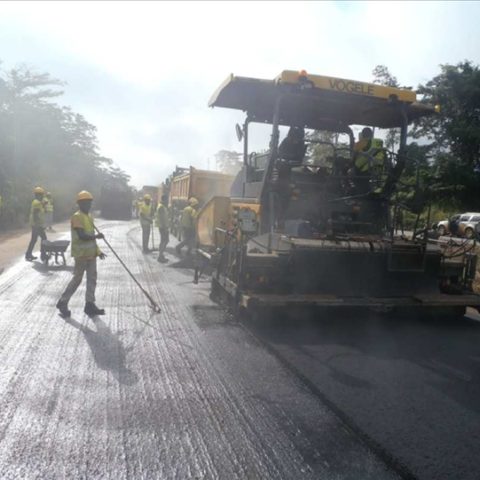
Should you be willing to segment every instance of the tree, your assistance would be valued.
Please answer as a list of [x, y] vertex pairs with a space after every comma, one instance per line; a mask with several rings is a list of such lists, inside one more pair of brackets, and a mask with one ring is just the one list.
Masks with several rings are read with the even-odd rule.
[[437, 104], [441, 107], [439, 114], [420, 119], [416, 124], [413, 133], [414, 138], [430, 141], [429, 146], [435, 157], [433, 164], [435, 180], [444, 190], [444, 200], [449, 202], [461, 209], [480, 209], [480, 173], [480, 72], [479, 67], [467, 61], [454, 65], [441, 65], [439, 74], [424, 85], [419, 86], [418, 92], [423, 95], [422, 103]]
[[[400, 88], [400, 86], [396, 77], [392, 75], [387, 67], [383, 65], [377, 65], [372, 72], [374, 78], [373, 83], [389, 87]], [[400, 135], [398, 129], [389, 129], [386, 136], [385, 143], [386, 148], [391, 151], [395, 151], [395, 147], [400, 140]]]
[[[349, 145], [343, 142], [339, 142], [338, 134], [332, 132], [322, 131], [314, 131], [306, 135], [306, 140], [311, 142], [309, 145], [307, 152], [310, 164], [317, 166], [325, 166], [329, 167], [331, 163], [329, 159], [333, 157], [335, 153], [334, 147], [341, 149], [344, 148], [344, 156], [349, 155]], [[339, 149], [337, 153], [341, 151]]]
[[217, 168], [224, 173], [232, 175], [236, 175], [241, 169], [243, 164], [242, 159], [242, 154], [234, 151], [221, 150], [215, 154], [215, 157]]

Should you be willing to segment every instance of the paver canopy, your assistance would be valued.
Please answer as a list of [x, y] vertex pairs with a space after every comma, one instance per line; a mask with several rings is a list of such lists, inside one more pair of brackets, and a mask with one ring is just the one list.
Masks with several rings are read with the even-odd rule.
[[209, 101], [209, 106], [231, 108], [246, 111], [250, 120], [265, 123], [272, 123], [276, 104], [281, 96], [279, 123], [285, 125], [299, 125], [318, 130], [345, 131], [349, 125], [368, 125], [381, 128], [393, 128], [402, 126], [402, 108], [404, 108], [409, 123], [417, 118], [434, 113], [434, 108], [417, 102], [415, 92], [405, 89], [400, 89], [338, 78], [314, 75], [299, 75], [298, 72], [285, 71], [273, 80], [259, 79], [230, 75], [217, 90]]

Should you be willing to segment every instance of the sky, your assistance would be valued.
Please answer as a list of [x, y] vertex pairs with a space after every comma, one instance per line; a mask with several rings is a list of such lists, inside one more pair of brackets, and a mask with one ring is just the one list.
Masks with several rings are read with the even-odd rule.
[[221, 149], [242, 150], [235, 136], [235, 123], [243, 120], [243, 114], [232, 110], [212, 109], [207, 106], [210, 96], [229, 74], [272, 79], [286, 69], [366, 81], [372, 81], [372, 69], [379, 64], [387, 65], [402, 85], [416, 87], [439, 73], [439, 65], [467, 60], [480, 64], [480, 2], [216, 2], [115, 2], [17, 2], [1, 1], [0, 6], [0, 58], [5, 69], [24, 64], [39, 72], [46, 72], [67, 82], [61, 103], [70, 106], [98, 128], [100, 154], [110, 158], [132, 177], [131, 183], [136, 186], [160, 184], [177, 165], [215, 169], [214, 154]]

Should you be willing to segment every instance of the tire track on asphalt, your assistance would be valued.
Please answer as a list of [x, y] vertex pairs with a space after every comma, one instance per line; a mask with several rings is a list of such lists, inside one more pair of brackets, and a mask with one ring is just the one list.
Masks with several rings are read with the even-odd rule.
[[[281, 476], [280, 472], [285, 470], [285, 462], [290, 466], [302, 463], [298, 458], [292, 458], [283, 463], [278, 456], [283, 456], [283, 460], [289, 457], [288, 452], [296, 451], [290, 443], [283, 446], [280, 455], [270, 447], [270, 443], [278, 443], [279, 439], [275, 438], [269, 439], [264, 437], [272, 430], [272, 424], [264, 421], [264, 412], [256, 412], [260, 415], [252, 420], [246, 413], [247, 407], [242, 407], [237, 400], [238, 396], [246, 397], [244, 392], [234, 392], [220, 376], [219, 372], [207, 357], [201, 364], [209, 364], [210, 369], [208, 374], [212, 376], [214, 371], [216, 382], [222, 390], [222, 397], [228, 398], [232, 406], [234, 417], [242, 419], [242, 427], [246, 432], [245, 436], [255, 440], [251, 446], [250, 454], [255, 458], [261, 455], [258, 459], [258, 465], [265, 466], [265, 471], [258, 473], [269, 478], [277, 478]], [[191, 311], [183, 311], [183, 320], [180, 324], [183, 328], [191, 319]], [[203, 352], [206, 346], [197, 342], [195, 351]], [[164, 296], [167, 298], [174, 297], [174, 292], [170, 289]], [[257, 411], [252, 404], [248, 404], [248, 411]], [[214, 409], [211, 415], [217, 418], [217, 422], [222, 421], [216, 415]], [[188, 334], [192, 339], [192, 331], [190, 327]], [[168, 318], [172, 318], [172, 312], [165, 312], [169, 313]], [[160, 282], [160, 285], [169, 285], [165, 282]], [[221, 431], [220, 423], [216, 425]], [[183, 332], [188, 332], [185, 328]]]
[[[205, 384], [214, 383], [221, 391], [215, 395], [219, 398], [228, 398], [228, 403], [233, 406], [230, 414], [243, 420], [242, 426], [246, 431], [246, 438], [256, 438], [257, 443], [261, 437], [253, 427], [253, 422], [245, 416], [236, 399], [236, 395], [228, 389], [216, 370], [212, 370], [212, 365], [208, 358], [203, 358], [195, 364], [197, 372], [199, 366], [209, 365], [210, 369], [202, 369], [202, 378], [211, 377], [214, 382], [205, 382]], [[162, 299], [175, 298], [179, 294], [168, 287], [169, 282], [161, 281], [157, 283], [165, 288], [164, 296], [160, 295], [157, 287], [157, 297], [162, 298], [161, 303], [163, 313], [169, 329], [179, 331], [194, 344], [194, 337], [191, 330], [184, 327], [192, 320], [191, 310], [180, 308], [187, 302], [176, 303], [176, 309], [172, 310], [169, 302]], [[274, 478], [279, 476], [280, 468], [271, 460], [277, 456], [268, 445], [268, 442], [263, 442], [260, 450], [254, 445], [247, 445], [253, 458], [263, 455], [257, 459], [259, 465], [267, 464], [268, 466], [265, 472], [259, 472], [260, 475], [268, 475], [268, 478]], [[198, 382], [198, 375], [190, 375], [188, 381], [194, 384], [196, 392], [206, 404], [202, 406], [208, 409], [209, 417], [215, 420], [215, 435], [221, 435], [224, 444], [230, 447], [230, 443], [227, 439], [222, 423], [222, 419], [218, 417], [217, 411], [203, 392], [206, 387]], [[180, 344], [179, 352], [184, 362], [188, 363], [190, 371], [194, 371], [194, 364], [190, 361], [191, 351], [186, 352]], [[149, 267], [147, 282], [153, 285], [153, 279], [159, 272], [152, 269], [152, 258], [146, 257], [150, 261], [146, 262]], [[193, 351], [200, 357], [204, 345], [197, 344]], [[137, 242], [130, 237], [132, 248], [138, 247]], [[230, 456], [236, 458], [236, 452], [230, 449]], [[172, 348], [171, 342], [169, 347], [165, 342], [162, 348]], [[237, 457], [235, 464], [242, 465]], [[180, 320], [173, 324], [171, 319]], [[249, 472], [241, 472], [242, 476]], [[134, 233], [130, 230], [129, 237]], [[225, 411], [230, 410], [225, 406]]]
[[[174, 401], [178, 401], [178, 399], [185, 399], [190, 396], [184, 387], [184, 383], [191, 383], [191, 380], [185, 382], [179, 375], [180, 365], [176, 368], [168, 368], [168, 362], [173, 360], [179, 352], [172, 354], [171, 348], [164, 336], [159, 334], [158, 330], [154, 328], [154, 333], [156, 344], [153, 345], [158, 356], [158, 361], [162, 367], [159, 372], [159, 378], [161, 371], [170, 373], [170, 378], [165, 378], [169, 396]], [[190, 435], [185, 436], [190, 451], [189, 454], [195, 453], [197, 460], [197, 465], [201, 470], [200, 475], [211, 475], [206, 478], [218, 478], [218, 474], [215, 469], [211, 454], [208, 450], [208, 447], [201, 435], [197, 435], [197, 429], [191, 429]], [[175, 415], [173, 424], [182, 430], [187, 431], [192, 423], [177, 414], [181, 409], [174, 408]], [[139, 268], [145, 260], [144, 255], [139, 259], [135, 253], [139, 251], [137, 244], [130, 238], [129, 244], [132, 255], [132, 260], [137, 261]], [[191, 420], [196, 417], [187, 401], [185, 407]], [[183, 442], [181, 442], [183, 452], [180, 457], [188, 458]], [[205, 466], [203, 470], [199, 464], [198, 455], [200, 454], [200, 463]], [[167, 455], [171, 458], [178, 458], [178, 455]], [[162, 301], [163, 312], [166, 308], [166, 304]], [[193, 440], [197, 446], [196, 451], [193, 445]], [[181, 472], [177, 471], [177, 478], [183, 478], [178, 476]], [[183, 354], [181, 359], [185, 360]], [[161, 353], [166, 351], [166, 355]], [[189, 472], [183, 472], [185, 475]], [[133, 229], [129, 233], [133, 233]], [[176, 362], [180, 364], [184, 362]]]

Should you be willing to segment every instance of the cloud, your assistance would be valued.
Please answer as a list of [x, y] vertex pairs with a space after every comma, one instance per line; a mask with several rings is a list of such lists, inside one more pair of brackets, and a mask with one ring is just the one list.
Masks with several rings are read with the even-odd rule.
[[374, 65], [386, 64], [402, 84], [415, 86], [437, 74], [439, 63], [455, 63], [467, 58], [480, 63], [479, 34], [476, 21], [480, 16], [480, 3], [464, 2], [123, 2], [0, 2], [0, 41], [3, 47], [1, 57], [10, 65], [26, 62], [69, 82], [64, 100], [97, 126], [102, 154], [112, 158], [131, 175], [135, 184], [158, 183], [177, 165], [206, 167], [217, 150], [239, 148], [234, 132], [234, 124], [242, 119], [241, 112], [207, 108], [207, 99], [229, 73], [271, 79], [284, 69], [305, 69], [311, 72], [369, 81]]

